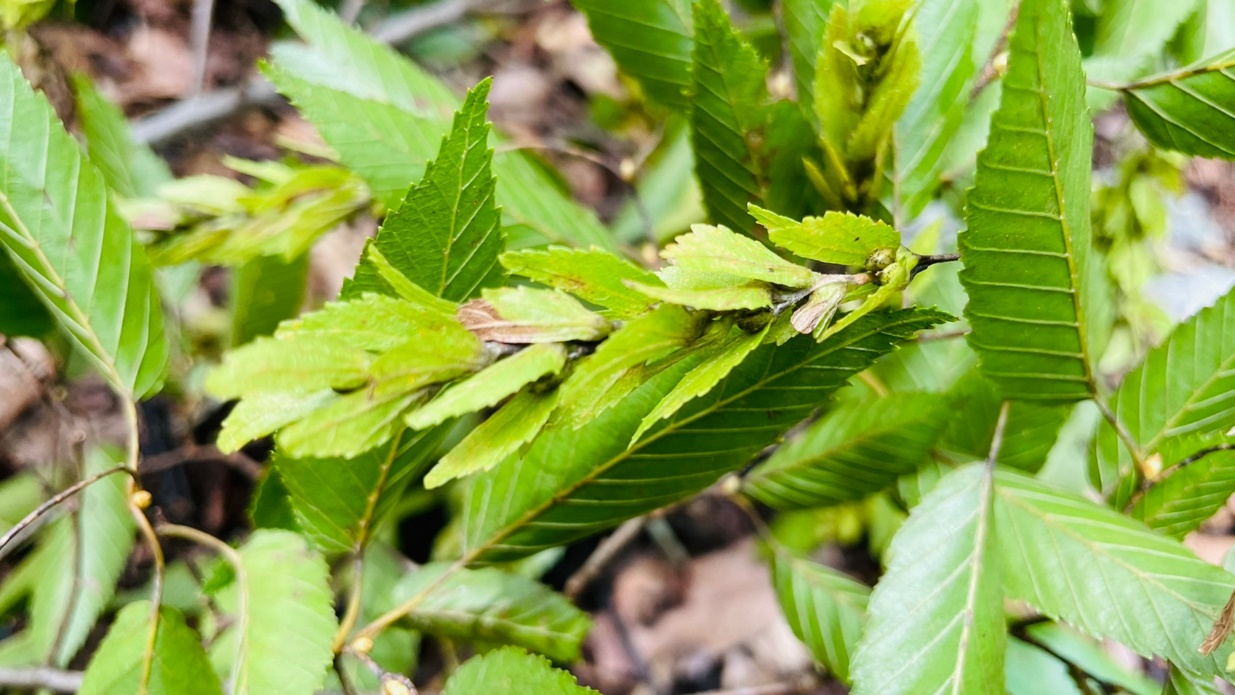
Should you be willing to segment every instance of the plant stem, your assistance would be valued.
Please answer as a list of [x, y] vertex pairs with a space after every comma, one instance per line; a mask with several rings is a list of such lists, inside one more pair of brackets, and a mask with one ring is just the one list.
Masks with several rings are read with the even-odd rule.
[[1110, 408], [1105, 399], [1097, 396], [1094, 400], [1103, 416], [1112, 427], [1127, 449], [1134, 462], [1137, 474], [1145, 477], [1149, 477], [1145, 468], [1145, 458], [1134, 438], [1117, 416]]
[[130, 476], [126, 492], [126, 497], [130, 512], [139, 530], [150, 548], [154, 564], [154, 573], [152, 580], [150, 629], [142, 662], [138, 693], [143, 695], [147, 693], [151, 676], [160, 620], [160, 609], [163, 592], [165, 559], [160, 542], [145, 512], [145, 507], [149, 501], [149, 494], [141, 488], [139, 471], [140, 453], [140, 433], [136, 405], [132, 398], [126, 397], [122, 408], [127, 430], [128, 445], [126, 467]]
[[983, 68], [970, 93], [970, 102], [974, 101], [999, 74], [999, 68], [997, 64], [998, 57], [1006, 50], [1010, 35], [1014, 28], [1019, 16], [1020, 3], [1018, 1], [1012, 8], [998, 40]]
[[127, 473], [132, 475], [132, 471], [126, 466], [120, 465], [95, 474], [72, 485], [51, 497], [28, 514], [4, 534], [0, 539], [0, 559], [7, 555], [6, 548], [33, 524], [50, 511], [68, 499], [97, 481], [116, 473]]
[[640, 516], [625, 522], [611, 534], [600, 542], [596, 548], [583, 564], [565, 583], [563, 594], [574, 603], [592, 581], [613, 561], [616, 556], [640, 535], [647, 520], [648, 516]]
[[84, 673], [77, 671], [66, 671], [43, 666], [24, 668], [10, 668], [0, 667], [0, 685], [4, 688], [27, 689], [44, 689], [64, 693], [76, 693], [81, 687]]

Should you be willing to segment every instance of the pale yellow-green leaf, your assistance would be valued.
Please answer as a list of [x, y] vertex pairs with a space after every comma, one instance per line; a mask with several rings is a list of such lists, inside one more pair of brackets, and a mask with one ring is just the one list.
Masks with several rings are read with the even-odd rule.
[[662, 256], [679, 267], [689, 271], [725, 273], [736, 277], [790, 287], [807, 287], [815, 282], [814, 273], [809, 269], [784, 260], [758, 241], [732, 231], [723, 226], [693, 225], [692, 232], [678, 237], [662, 251]]
[[566, 363], [566, 350], [562, 345], [553, 343], [531, 345], [514, 355], [501, 360], [478, 372], [470, 378], [450, 388], [427, 404], [410, 413], [405, 420], [412, 429], [424, 429], [458, 416], [492, 406], [531, 383], [545, 376], [559, 372]]
[[633, 318], [649, 311], [653, 302], [624, 284], [626, 280], [656, 285], [657, 280], [653, 274], [608, 251], [595, 248], [585, 250], [556, 246], [543, 249], [507, 252], [498, 258], [500, 262], [512, 275], [518, 275], [572, 294], [606, 309], [603, 314], [611, 318]]
[[900, 245], [900, 235], [896, 230], [882, 222], [854, 214], [830, 211], [819, 217], [806, 217], [800, 222], [752, 205], [749, 212], [768, 230], [771, 242], [804, 258], [841, 265], [865, 267], [870, 254], [879, 249], [897, 249]]
[[492, 468], [517, 452], [520, 447], [538, 434], [557, 406], [559, 395], [558, 391], [543, 393], [525, 391], [518, 394], [477, 427], [447, 454], [440, 461], [425, 477], [424, 485], [430, 489], [441, 486], [448, 481]]
[[262, 338], [227, 354], [222, 364], [210, 373], [206, 381], [206, 390], [217, 398], [227, 399], [267, 392], [285, 392], [302, 393], [331, 388], [346, 389], [358, 387], [364, 383], [373, 358], [368, 353], [339, 341], [316, 338], [309, 340]]

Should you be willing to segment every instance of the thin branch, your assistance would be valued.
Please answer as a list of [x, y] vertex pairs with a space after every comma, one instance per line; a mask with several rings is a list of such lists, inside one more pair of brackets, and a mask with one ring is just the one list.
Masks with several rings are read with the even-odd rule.
[[975, 100], [1000, 73], [999, 58], [1006, 51], [1010, 35], [1014, 28], [1019, 15], [1020, 4], [1018, 1], [1010, 11], [1008, 19], [1003, 28], [996, 44], [986, 62], [970, 93], [970, 101]]
[[1112, 427], [1127, 449], [1135, 464], [1137, 474], [1142, 475], [1146, 474], [1145, 465], [1145, 455], [1141, 451], [1135, 439], [1115, 413], [1111, 409], [1104, 398], [1094, 398], [1094, 400], [1103, 416]]
[[988, 455], [986, 462], [988, 467], [992, 467], [996, 464], [1003, 442], [1010, 409], [1011, 401], [1004, 401], [1001, 406], [994, 430]]
[[385, 695], [418, 695], [418, 691], [412, 681], [406, 675], [390, 672], [383, 668], [365, 651], [353, 649], [347, 649], [344, 653], [354, 657], [361, 661], [379, 681], [381, 685], [381, 692]]
[[946, 331], [925, 332], [918, 335], [913, 339], [917, 342], [930, 342], [954, 339], [964, 337], [970, 333], [971, 329], [966, 328]]
[[578, 598], [593, 580], [632, 542], [639, 537], [647, 520], [647, 516], [640, 516], [625, 522], [611, 534], [600, 542], [596, 548], [583, 564], [565, 583], [563, 592], [565, 596], [573, 602], [577, 602]]
[[23, 668], [8, 668], [0, 667], [0, 687], [19, 689], [34, 689], [39, 688], [64, 693], [76, 693], [81, 687], [84, 673], [76, 671], [66, 671], [44, 666]]
[[0, 560], [7, 554], [6, 548], [34, 523], [47, 513], [65, 501], [101, 479], [117, 473], [134, 474], [128, 467], [121, 465], [106, 470], [90, 476], [74, 484], [54, 495], [36, 508], [0, 537]]
[[190, 95], [195, 96], [201, 94], [204, 88], [208, 56], [208, 44], [211, 32], [214, 9], [214, 0], [194, 0], [191, 11], [190, 40], [190, 49], [193, 61], [193, 70]]
[[932, 266], [943, 263], [959, 261], [961, 256], [957, 253], [947, 253], [949, 254], [925, 255], [920, 255], [918, 262], [910, 272], [911, 279], [917, 276], [918, 274]]
[[1202, 449], [1173, 464], [1166, 468], [1153, 479], [1145, 479], [1140, 488], [1129, 500], [1125, 506], [1124, 511], [1129, 511], [1154, 487], [1161, 484], [1167, 479], [1184, 468], [1210, 455], [1218, 452], [1235, 450], [1235, 443], [1225, 443]]
[[140, 459], [140, 434], [136, 403], [130, 398], [125, 398], [122, 409], [127, 429], [128, 441], [126, 468], [129, 474], [126, 496], [130, 513], [151, 551], [154, 564], [154, 572], [152, 580], [150, 629], [148, 635], [139, 678], [139, 692], [143, 693], [147, 691], [153, 669], [154, 655], [161, 616], [160, 610], [163, 592], [165, 560], [161, 544], [145, 512], [151, 501], [150, 493], [141, 488], [139, 471]]
[[[271, 105], [281, 100], [274, 86], [260, 74], [255, 74], [239, 85], [193, 96], [133, 123], [132, 136], [137, 142], [153, 145], [165, 143], [188, 132], [211, 124], [228, 117], [247, 107]], [[395, 44], [460, 20], [472, 10], [474, 0], [441, 0], [433, 4], [415, 8], [386, 20], [371, 33], [372, 38], [384, 44]]]

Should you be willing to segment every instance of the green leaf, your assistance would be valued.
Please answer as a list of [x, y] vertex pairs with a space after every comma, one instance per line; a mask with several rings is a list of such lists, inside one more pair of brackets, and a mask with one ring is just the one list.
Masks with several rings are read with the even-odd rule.
[[[661, 428], [627, 449], [631, 436], [648, 412], [672, 389], [691, 362], [686, 360], [636, 390], [578, 431], [562, 422], [549, 427], [522, 458], [479, 477], [469, 489], [466, 510], [466, 560], [490, 562], [517, 558], [603, 530], [624, 520], [690, 496], [745, 463], [826, 400], [847, 379], [915, 333], [949, 317], [932, 311], [903, 310], [867, 316], [821, 345], [808, 340], [793, 340], [782, 346], [766, 345], [756, 350], [708, 394], [689, 403]], [[601, 389], [585, 389], [593, 395]]]
[[1006, 632], [999, 566], [991, 560], [999, 550], [994, 531], [992, 470], [989, 466], [975, 465], [950, 473], [921, 501], [892, 540], [885, 573], [869, 598], [869, 623], [857, 647], [853, 663], [854, 694], [933, 693], [989, 693], [1003, 695]]
[[55, 320], [33, 289], [21, 280], [20, 272], [7, 253], [0, 252], [0, 278], [6, 279], [0, 290], [0, 334], [12, 337], [21, 336], [42, 337], [52, 332], [56, 327]]
[[865, 267], [871, 254], [878, 250], [900, 248], [900, 235], [896, 230], [881, 222], [850, 213], [828, 212], [822, 217], [807, 217], [799, 222], [751, 204], [749, 213], [768, 230], [771, 242], [804, 258], [841, 265]]
[[[1168, 462], [1173, 468], [1135, 499], [1130, 515], [1157, 531], [1171, 537], [1182, 538], [1198, 528], [1222, 509], [1235, 491], [1235, 451], [1217, 451], [1184, 465], [1180, 460]], [[1204, 439], [1186, 438], [1196, 451], [1202, 451], [1206, 448]]]
[[[990, 449], [1004, 401], [993, 384], [974, 369], [960, 379], [948, 393], [954, 407], [948, 426], [938, 444], [938, 449], [959, 461], [984, 459]], [[1048, 403], [1009, 401], [1004, 430], [1015, 434], [1004, 439], [995, 459], [998, 464], [1036, 473], [1045, 463], [1061, 428], [1071, 412], [1071, 406]]]
[[0, 103], [10, 104], [0, 115], [0, 140], [10, 144], [0, 155], [0, 241], [24, 279], [46, 305], [72, 343], [86, 355], [113, 387], [139, 398], [159, 388], [168, 365], [169, 350], [158, 293], [144, 252], [111, 201], [102, 175], [83, 155], [77, 143], [62, 127], [45, 97], [35, 92], [8, 55], [0, 57]]
[[1086, 70], [1092, 79], [1107, 82], [1119, 82], [1140, 77], [1153, 68], [1167, 50], [1167, 46], [1181, 26], [1196, 9], [1198, 0], [1182, 0], [1178, 2], [1164, 3], [1147, 0], [1105, 0], [1094, 33], [1093, 56], [1087, 61]]
[[522, 286], [485, 289], [482, 300], [474, 300], [460, 307], [458, 314], [464, 325], [483, 340], [497, 342], [517, 344], [599, 340], [609, 333], [610, 325], [603, 317], [590, 311], [570, 296], [557, 290], [542, 290]]
[[240, 348], [227, 353], [222, 364], [207, 376], [206, 388], [214, 396], [225, 399], [256, 395], [266, 392], [305, 394], [324, 389], [352, 389], [364, 384], [373, 359], [369, 354], [342, 341], [315, 336], [311, 338], [260, 338]]
[[1175, 666], [1171, 666], [1165, 687], [1162, 691], [1162, 695], [1220, 695], [1220, 691], [1216, 686], [1212, 677], [1206, 678], [1189, 674]]
[[690, 233], [679, 236], [661, 252], [662, 257], [688, 273], [716, 273], [788, 287], [802, 288], [812, 286], [816, 280], [815, 274], [807, 268], [784, 260], [757, 240], [738, 234], [723, 226], [694, 225]]
[[420, 305], [403, 299], [374, 294], [366, 294], [350, 301], [329, 303], [317, 311], [280, 324], [276, 333], [277, 338], [286, 340], [323, 341], [360, 350], [379, 352], [394, 349], [408, 342], [409, 336], [429, 337], [442, 334], [462, 336], [461, 325], [455, 316], [453, 305], [445, 304], [439, 307], [437, 303]]
[[503, 244], [499, 214], [494, 201], [495, 181], [491, 172], [492, 150], [488, 148], [487, 98], [492, 82], [486, 79], [470, 91], [455, 118], [449, 135], [443, 139], [436, 159], [428, 164], [423, 178], [409, 189], [401, 204], [384, 222], [375, 242], [377, 247], [390, 262], [412, 281], [432, 293], [448, 300], [462, 300], [471, 296], [485, 281], [496, 264]]
[[473, 657], [454, 673], [447, 682], [442, 695], [473, 695], [477, 693], [488, 695], [525, 695], [529, 693], [540, 695], [595, 695], [596, 691], [578, 685], [574, 677], [568, 672], [555, 669], [547, 659], [529, 654], [515, 647], [503, 647], [481, 656]]
[[722, 336], [716, 345], [704, 353], [699, 364], [686, 373], [677, 384], [653, 409], [643, 420], [631, 440], [632, 444], [661, 420], [670, 417], [693, 399], [706, 395], [710, 391], [734, 369], [743, 362], [750, 353], [761, 345], [768, 331], [770, 323], [761, 330], [749, 333], [737, 326], [724, 326], [720, 332]]
[[581, 644], [590, 627], [590, 619], [560, 594], [528, 578], [491, 568], [450, 571], [451, 563], [435, 563], [423, 567], [405, 577], [394, 589], [396, 602], [423, 593], [423, 598], [405, 618], [413, 628], [430, 634], [473, 642], [509, 644], [543, 654], [557, 661], [568, 663], [579, 660]]
[[650, 98], [671, 108], [680, 109], [687, 106], [686, 90], [690, 82], [690, 67], [693, 29], [690, 0], [634, 0], [618, 3], [601, 0], [573, 0], [572, 4], [586, 16], [593, 38], [610, 52], [618, 66], [626, 73], [636, 79]]
[[110, 695], [116, 693], [144, 693], [148, 695], [223, 695], [223, 689], [208, 660], [197, 633], [186, 624], [183, 615], [176, 609], [164, 606], [158, 610], [158, 624], [148, 680], [143, 679], [151, 630], [152, 606], [149, 601], [139, 601], [127, 605], [120, 611], [86, 669], [79, 694], [84, 695]]
[[841, 572], [819, 564], [778, 551], [772, 557], [772, 580], [781, 609], [793, 632], [807, 647], [816, 661], [842, 682], [849, 682], [850, 657], [863, 629], [870, 589]]
[[756, 141], [762, 138], [767, 118], [767, 67], [756, 51], [734, 28], [718, 0], [699, 0], [693, 4], [695, 44], [692, 52], [690, 118], [697, 177], [701, 186], [704, 204], [712, 221], [740, 232], [750, 232], [753, 225], [745, 210], [748, 202], [762, 200], [762, 169]]
[[996, 544], [1004, 588], [1009, 598], [1026, 602], [1050, 618], [1064, 621], [1096, 637], [1113, 639], [1146, 656], [1161, 656], [1194, 673], [1222, 675], [1230, 646], [1223, 646], [1210, 656], [1197, 651], [1235, 587], [1235, 576], [1200, 560], [1178, 542], [1150, 531], [1143, 525], [1099, 504], [1053, 489], [1022, 474], [1006, 471], [997, 474], [995, 517]]
[[458, 337], [443, 333], [436, 334], [434, 342], [414, 340], [375, 359], [369, 371], [370, 382], [364, 387], [341, 396], [284, 429], [278, 435], [277, 440], [284, 453], [298, 457], [353, 457], [371, 449], [392, 437], [401, 426], [402, 417], [409, 408], [427, 397], [426, 387], [450, 381], [481, 369], [490, 361], [490, 355], [484, 345], [467, 331], [461, 329]]
[[[37, 567], [39, 580], [34, 585], [30, 603], [30, 629], [32, 645], [46, 662], [62, 667], [67, 666], [86, 641], [93, 627], [111, 600], [134, 543], [134, 523], [128, 511], [125, 476], [112, 474], [92, 484], [76, 496], [80, 507], [76, 513], [56, 521], [37, 550], [33, 560]], [[117, 462], [104, 450], [93, 448], [87, 451], [83, 475], [88, 476], [115, 466]]]
[[979, 356], [983, 371], [1009, 399], [1079, 401], [1095, 394], [1094, 364], [1103, 347], [1112, 301], [1107, 295], [1106, 274], [1093, 247], [1089, 212], [1092, 127], [1084, 101], [1084, 78], [1065, 0], [1030, 0], [1023, 3], [1010, 45], [1011, 54], [1000, 107], [993, 117], [989, 144], [979, 158], [976, 183], [968, 202], [968, 230], [958, 237], [964, 269], [960, 276], [970, 298], [965, 314], [973, 329], [968, 340]]
[[643, 294], [628, 287], [624, 281], [654, 284], [658, 281], [653, 274], [610, 252], [595, 248], [585, 250], [554, 246], [541, 250], [525, 250], [505, 253], [498, 259], [510, 274], [525, 277], [537, 282], [574, 295], [605, 308], [601, 315], [615, 319], [630, 319], [648, 312], [652, 304]]
[[538, 434], [552, 415], [558, 404], [558, 392], [538, 393], [526, 390], [518, 394], [473, 430], [450, 451], [427, 475], [424, 482], [426, 488], [436, 488], [451, 480], [491, 469], [504, 461]]
[[236, 404], [223, 423], [215, 445], [224, 453], [236, 452], [247, 444], [305, 417], [316, 410], [332, 403], [337, 399], [336, 393], [329, 388], [309, 393], [264, 393], [245, 396]]
[[1037, 647], [1015, 638], [1009, 638], [1005, 661], [1006, 685], [1008, 695], [1084, 695], [1069, 672], [1069, 666], [1058, 658]]
[[218, 595], [219, 605], [234, 615], [235, 622], [222, 639], [216, 640], [210, 652], [231, 658], [231, 674], [227, 691], [239, 695], [278, 693], [290, 695], [312, 695], [323, 683], [332, 658], [332, 641], [337, 627], [329, 582], [329, 571], [325, 560], [307, 547], [305, 540], [293, 532], [280, 530], [258, 530], [238, 549], [237, 580]]
[[1100, 425], [1095, 444], [1095, 482], [1104, 493], [1116, 492], [1115, 504], [1126, 503], [1126, 489], [1134, 484], [1138, 473], [1134, 460], [1143, 460], [1162, 451], [1163, 446], [1178, 438], [1195, 438], [1229, 429], [1235, 424], [1235, 294], [1229, 293], [1176, 328], [1164, 343], [1151, 350], [1141, 365], [1128, 374], [1106, 403], [1138, 450], [1131, 453], [1108, 422]]
[[303, 304], [309, 268], [309, 255], [304, 254], [289, 262], [277, 256], [260, 256], [232, 269], [229, 299], [232, 315], [231, 346], [239, 346], [275, 332], [281, 321], [295, 317]]
[[947, 161], [943, 154], [948, 144], [961, 126], [977, 66], [973, 51], [973, 41], [977, 28], [980, 3], [963, 0], [923, 0], [914, 10], [911, 29], [916, 36], [922, 62], [918, 86], [896, 123], [894, 132], [895, 152], [893, 179], [896, 216], [897, 220], [911, 220], [919, 215], [939, 185]]
[[275, 469], [287, 493], [298, 527], [314, 546], [326, 553], [343, 553], [363, 549], [376, 525], [409, 484], [427, 468], [446, 433], [446, 428], [440, 427], [422, 432], [403, 432], [394, 436], [390, 442], [351, 458], [295, 458], [280, 454], [274, 458]]
[[732, 286], [701, 289], [690, 289], [679, 287], [667, 287], [634, 282], [628, 282], [628, 286], [642, 294], [665, 303], [713, 311], [733, 311], [766, 308], [773, 304], [770, 289], [766, 284], [754, 282]]
[[1128, 113], [1141, 132], [1156, 146], [1197, 156], [1227, 159], [1235, 159], [1235, 113], [1231, 106], [1235, 101], [1235, 51], [1230, 51], [1180, 70], [1139, 81], [1122, 89]]
[[376, 294], [397, 297], [411, 304], [408, 311], [421, 312], [430, 317], [437, 318], [453, 316], [457, 308], [455, 304], [440, 298], [412, 282], [388, 261], [372, 239], [366, 243], [353, 277], [345, 282], [340, 294], [340, 300], [355, 300], [367, 294]]
[[[286, 20], [311, 46], [276, 45], [273, 51], [276, 65], [266, 69], [273, 82], [319, 130], [326, 141], [339, 153], [341, 161], [368, 181], [376, 198], [389, 208], [396, 207], [411, 181], [419, 180], [424, 171], [423, 163], [433, 156], [438, 143], [450, 127], [449, 114], [457, 110], [460, 102], [444, 84], [387, 46], [381, 45], [308, 0], [281, 0]], [[511, 150], [495, 154], [492, 167], [498, 181], [497, 198], [507, 225], [524, 224], [549, 242], [612, 248], [612, 239], [591, 211], [572, 201], [533, 158], [523, 151]]]
[[128, 120], [121, 109], [101, 95], [91, 80], [86, 74], [75, 74], [71, 81], [76, 103], [76, 116], [85, 145], [87, 157], [97, 168], [112, 191], [126, 198], [155, 196], [159, 186], [173, 179], [173, 175], [165, 162], [148, 147], [135, 142], [131, 134]]
[[586, 425], [641, 383], [642, 379], [632, 382], [631, 375], [641, 376], [644, 365], [667, 357], [693, 343], [703, 332], [698, 320], [679, 307], [668, 304], [651, 313], [627, 323], [601, 343], [594, 353], [578, 363], [561, 388], [562, 411], [557, 419], [576, 428]]
[[815, 80], [815, 65], [818, 57], [829, 12], [836, 0], [784, 0], [781, 4], [781, 18], [786, 36], [796, 84], [798, 101], [803, 104], [809, 104]]
[[890, 486], [901, 476], [915, 471], [929, 460], [928, 454], [944, 427], [948, 413], [948, 400], [940, 395], [906, 393], [866, 402], [847, 402], [809, 426], [799, 437], [786, 443], [747, 476], [744, 491], [765, 504], [778, 509], [805, 508], [828, 506], [861, 499]]
[[466, 380], [450, 388], [426, 405], [410, 413], [406, 418], [408, 426], [414, 429], [423, 429], [446, 421], [452, 418], [493, 406], [530, 384], [546, 376], [558, 373], [566, 364], [566, 350], [562, 345], [554, 343], [531, 345], [512, 356], [501, 360], [485, 368]]

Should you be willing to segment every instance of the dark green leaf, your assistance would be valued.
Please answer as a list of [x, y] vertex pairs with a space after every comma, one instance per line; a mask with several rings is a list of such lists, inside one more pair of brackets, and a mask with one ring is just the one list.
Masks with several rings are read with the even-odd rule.
[[870, 589], [837, 570], [778, 551], [772, 558], [772, 580], [781, 609], [793, 632], [807, 647], [816, 661], [842, 682], [849, 682], [850, 657], [863, 629]]
[[56, 327], [55, 321], [39, 297], [23, 279], [12, 259], [7, 253], [0, 253], [0, 323], [0, 334], [8, 336], [23, 336], [42, 337], [53, 331]]
[[[974, 369], [961, 378], [949, 393], [953, 406], [949, 425], [939, 442], [939, 449], [960, 461], [985, 459], [990, 449], [1003, 401], [995, 386]], [[1008, 406], [1004, 431], [1015, 434], [1004, 438], [997, 455], [997, 463], [1029, 472], [1036, 472], [1043, 466], [1071, 409], [1069, 405], [1013, 401]]]
[[1178, 151], [1197, 156], [1235, 159], [1235, 73], [1235, 51], [1231, 51], [1175, 72], [1148, 78], [1122, 89], [1130, 118], [1151, 142], [1159, 147]]
[[711, 220], [740, 232], [750, 232], [753, 225], [746, 211], [747, 203], [762, 200], [761, 168], [757, 141], [762, 138], [767, 116], [767, 67], [754, 48], [738, 34], [718, 0], [698, 0], [693, 6], [695, 45], [692, 53], [690, 117], [697, 176]]
[[696, 399], [628, 449], [631, 434], [691, 364], [689, 360], [657, 377], [578, 430], [560, 423], [547, 429], [523, 458], [484, 474], [470, 487], [466, 513], [466, 560], [493, 561], [516, 558], [614, 526], [622, 521], [689, 496], [715, 482], [719, 476], [742, 465], [821, 404], [850, 377], [918, 331], [948, 318], [934, 311], [904, 310], [867, 316], [822, 344], [802, 339], [759, 348], [705, 397]]
[[158, 294], [145, 253], [110, 199], [102, 174], [85, 158], [77, 142], [62, 128], [46, 98], [34, 91], [7, 54], [0, 57], [0, 102], [10, 105], [0, 113], [0, 140], [10, 144], [0, 154], [0, 243], [75, 346], [85, 354], [115, 388], [135, 396], [147, 395], [162, 383], [170, 353]]
[[650, 98], [672, 108], [685, 108], [687, 101], [685, 93], [689, 84], [692, 41], [691, 0], [629, 0], [617, 3], [606, 0], [573, 0], [573, 5], [587, 17], [592, 36], [612, 54], [619, 67], [637, 80]]
[[309, 255], [304, 254], [289, 262], [277, 256], [260, 256], [232, 269], [230, 299], [232, 318], [231, 342], [233, 346], [243, 345], [259, 337], [272, 334], [283, 320], [295, 317], [303, 304], [309, 268]]
[[79, 694], [84, 695], [112, 695], [120, 693], [144, 693], [148, 695], [223, 695], [223, 689], [202, 647], [200, 637], [186, 623], [180, 612], [170, 607], [160, 607], [158, 617], [158, 624], [148, 680], [142, 678], [147, 658], [153, 611], [149, 601], [139, 601], [125, 606], [120, 612], [87, 667]]
[[927, 495], [894, 537], [889, 552], [887, 571], [870, 596], [868, 623], [853, 660], [854, 695], [876, 695], [934, 693], [1003, 694], [1006, 629], [1000, 585], [1000, 567], [992, 560], [998, 549], [993, 530], [995, 518], [992, 512], [993, 473], [989, 466], [975, 465], [950, 473]]
[[755, 468], [746, 479], [745, 491], [765, 504], [780, 509], [828, 506], [861, 499], [893, 484], [901, 476], [914, 471], [928, 461], [928, 454], [946, 423], [948, 400], [941, 395], [906, 393], [866, 402], [857, 401], [847, 402], [808, 427], [799, 437], [782, 446], [768, 459]]
[[1028, 0], [1021, 4], [1018, 22], [1010, 43], [1011, 54], [1000, 108], [994, 116], [989, 144], [979, 159], [976, 185], [968, 199], [968, 229], [959, 239], [964, 270], [960, 277], [970, 296], [965, 315], [971, 325], [970, 343], [979, 355], [983, 371], [1009, 399], [1082, 400], [1095, 394], [1094, 365], [1103, 348], [1112, 302], [1106, 290], [1107, 278], [1092, 244], [1089, 207], [1092, 129], [1084, 101], [1085, 82], [1065, 0]]
[[580, 658], [581, 643], [590, 627], [590, 619], [560, 594], [528, 578], [491, 568], [452, 571], [450, 562], [427, 565], [408, 575], [395, 586], [394, 595], [396, 601], [423, 594], [423, 598], [406, 618], [414, 629], [436, 635], [473, 642], [509, 644], [543, 654], [559, 662], [574, 662]]
[[515, 647], [505, 647], [483, 655], [472, 658], [454, 673], [448, 681], [442, 695], [527, 695], [531, 693], [538, 695], [595, 695], [596, 691], [578, 685], [574, 677], [568, 672], [554, 669], [547, 659], [529, 654]]

